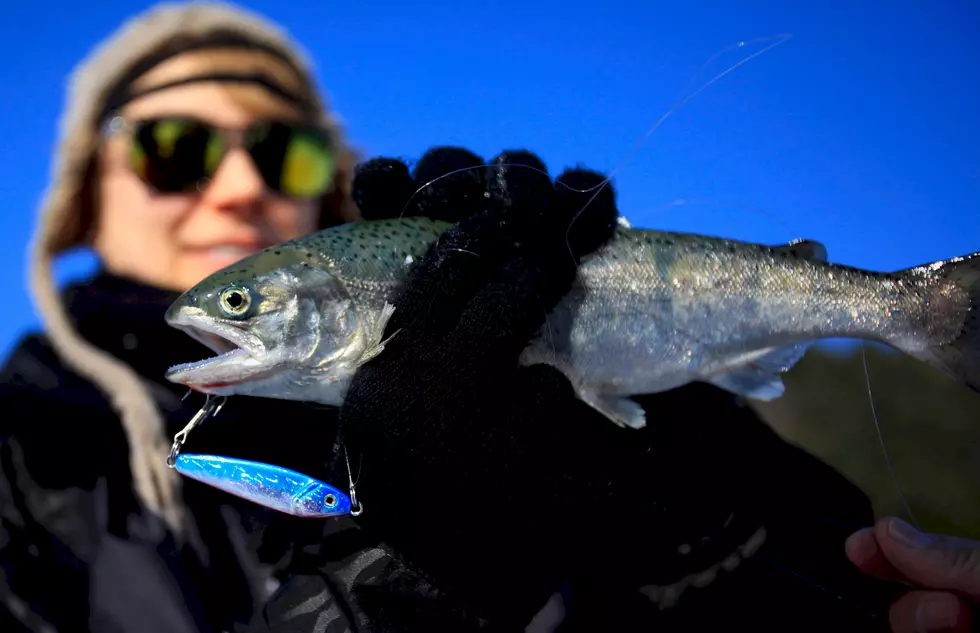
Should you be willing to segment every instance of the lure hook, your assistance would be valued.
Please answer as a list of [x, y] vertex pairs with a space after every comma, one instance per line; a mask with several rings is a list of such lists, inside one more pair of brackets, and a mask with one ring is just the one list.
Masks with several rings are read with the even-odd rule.
[[169, 468], [175, 468], [176, 460], [181, 448], [192, 430], [197, 426], [205, 421], [209, 417], [216, 416], [227, 402], [227, 397], [222, 397], [216, 398], [212, 395], [208, 394], [203, 405], [182, 430], [175, 434], [172, 446], [166, 462]]
[[348, 452], [345, 444], [344, 449], [345, 462], [348, 471], [349, 487], [349, 495], [351, 503], [350, 515], [356, 517], [362, 514], [363, 510], [363, 504], [357, 500], [356, 494], [355, 483], [352, 476], [352, 472], [350, 468]]

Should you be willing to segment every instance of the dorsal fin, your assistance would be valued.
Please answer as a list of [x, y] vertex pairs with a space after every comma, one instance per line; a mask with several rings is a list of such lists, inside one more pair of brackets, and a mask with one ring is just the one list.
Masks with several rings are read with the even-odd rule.
[[805, 259], [827, 262], [828, 258], [827, 248], [820, 242], [814, 240], [802, 239], [797, 239], [785, 244], [777, 245], [770, 247], [777, 252], [786, 252], [791, 255]]

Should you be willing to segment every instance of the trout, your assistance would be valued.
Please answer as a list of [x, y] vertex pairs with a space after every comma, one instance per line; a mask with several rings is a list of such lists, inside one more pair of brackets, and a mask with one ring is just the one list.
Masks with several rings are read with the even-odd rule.
[[[641, 428], [646, 424], [644, 411], [630, 396], [665, 391], [693, 381], [707, 382], [750, 399], [771, 400], [785, 392], [781, 375], [802, 358], [809, 344], [824, 338], [851, 338], [882, 342], [930, 365], [980, 392], [980, 252], [892, 272], [877, 272], [829, 263], [824, 245], [809, 239], [770, 246], [694, 234], [632, 228], [623, 222], [604, 246], [582, 260], [572, 287], [522, 353], [520, 364], [551, 364], [569, 379], [578, 397], [619, 426]], [[260, 251], [214, 274], [182, 294], [166, 312], [166, 321], [212, 349], [218, 356], [174, 366], [165, 375], [171, 381], [211, 395], [244, 395], [340, 405], [357, 367], [384, 352], [386, 322], [396, 309], [397, 290], [415, 263], [451, 224], [416, 217], [358, 222], [334, 227]]]

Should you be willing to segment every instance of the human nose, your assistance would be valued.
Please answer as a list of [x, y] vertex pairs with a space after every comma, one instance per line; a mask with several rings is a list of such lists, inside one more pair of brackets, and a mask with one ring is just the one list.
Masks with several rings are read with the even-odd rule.
[[248, 153], [242, 149], [236, 148], [226, 154], [205, 191], [205, 199], [212, 204], [219, 208], [232, 209], [247, 207], [256, 203], [262, 196], [264, 189], [264, 183], [257, 169]]

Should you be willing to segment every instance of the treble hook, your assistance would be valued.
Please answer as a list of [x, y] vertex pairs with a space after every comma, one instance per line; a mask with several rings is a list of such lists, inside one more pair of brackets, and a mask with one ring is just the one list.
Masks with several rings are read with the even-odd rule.
[[217, 398], [207, 393], [205, 402], [202, 406], [185, 427], [174, 436], [174, 440], [166, 462], [169, 468], [175, 467], [177, 457], [190, 432], [197, 426], [202, 423], [209, 417], [216, 416], [227, 402], [227, 397], [219, 397]]
[[344, 448], [345, 460], [348, 472], [349, 484], [349, 494], [351, 505], [350, 515], [356, 517], [363, 513], [363, 504], [358, 501], [356, 495], [355, 485], [349, 463], [348, 452], [345, 444]]

